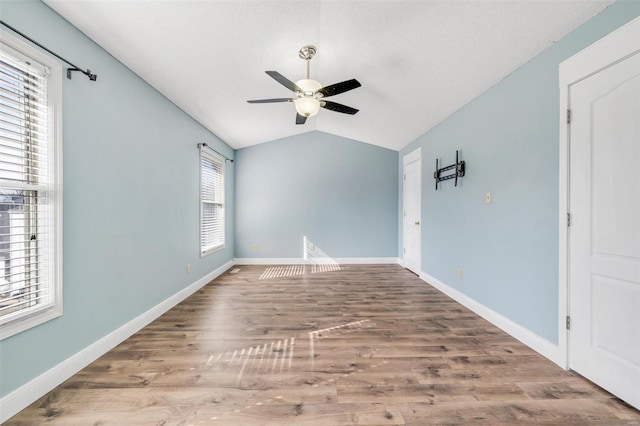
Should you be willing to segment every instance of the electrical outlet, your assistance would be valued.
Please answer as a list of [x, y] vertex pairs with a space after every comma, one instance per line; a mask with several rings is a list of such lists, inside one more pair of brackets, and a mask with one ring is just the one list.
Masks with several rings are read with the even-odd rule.
[[462, 279], [463, 273], [462, 269], [458, 269], [456, 274], [458, 279]]
[[192, 265], [188, 264], [186, 266], [186, 271], [187, 273], [191, 273], [191, 266]]
[[485, 195], [485, 203], [487, 204], [491, 204], [492, 202], [492, 196], [491, 192], [487, 192]]
[[258, 246], [257, 244], [253, 244], [252, 248], [255, 252], [256, 251], [258, 250]]

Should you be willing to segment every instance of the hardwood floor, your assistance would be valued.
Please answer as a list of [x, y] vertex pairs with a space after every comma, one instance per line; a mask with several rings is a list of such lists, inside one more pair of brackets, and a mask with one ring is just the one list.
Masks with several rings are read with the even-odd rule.
[[311, 267], [267, 270], [266, 266], [237, 266], [234, 274], [230, 270], [10, 420], [7, 425], [182, 425], [317, 424], [321, 425], [554, 424], [640, 425], [640, 413], [575, 373], [563, 370], [397, 265], [346, 265], [340, 270], [312, 271]]

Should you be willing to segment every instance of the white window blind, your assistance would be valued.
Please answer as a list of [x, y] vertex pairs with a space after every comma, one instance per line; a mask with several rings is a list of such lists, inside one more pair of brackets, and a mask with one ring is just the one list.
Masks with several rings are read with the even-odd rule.
[[205, 255], [223, 247], [225, 243], [224, 187], [224, 173], [225, 163], [223, 158], [212, 152], [205, 147], [202, 147], [200, 153], [200, 194], [201, 214], [200, 243], [201, 255]]
[[[51, 108], [49, 84], [51, 72], [49, 68], [3, 44], [0, 50], [0, 324], [4, 337], [16, 333], [15, 322], [54, 308], [60, 303], [55, 270], [55, 235], [56, 195], [51, 120]], [[5, 326], [12, 324], [14, 328], [8, 334]]]

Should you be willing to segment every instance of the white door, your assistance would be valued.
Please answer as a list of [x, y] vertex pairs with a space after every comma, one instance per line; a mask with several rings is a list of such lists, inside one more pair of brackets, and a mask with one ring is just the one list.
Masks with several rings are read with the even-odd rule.
[[404, 166], [403, 195], [403, 245], [403, 254], [404, 266], [408, 269], [419, 275], [421, 270], [421, 172], [421, 153], [419, 149], [405, 156], [403, 162]]
[[631, 404], [640, 408], [640, 52], [571, 86], [569, 90], [569, 100], [571, 112], [570, 141], [569, 207], [571, 215], [571, 224], [569, 230], [569, 313], [571, 321], [569, 335], [569, 367]]

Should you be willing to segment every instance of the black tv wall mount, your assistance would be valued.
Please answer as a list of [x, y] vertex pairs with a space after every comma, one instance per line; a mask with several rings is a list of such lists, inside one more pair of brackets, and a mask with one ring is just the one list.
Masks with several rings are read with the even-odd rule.
[[[438, 168], [440, 160], [436, 159], [436, 170], [434, 173], [435, 185], [435, 189], [438, 190], [438, 186], [439, 182], [452, 179], [455, 179], [455, 183], [454, 186], [457, 186], [457, 182], [459, 177], [465, 176], [465, 161], [459, 161], [459, 152], [460, 151], [456, 150], [456, 162], [453, 164], [442, 168]], [[443, 175], [441, 174], [453, 170], [453, 173]]]

